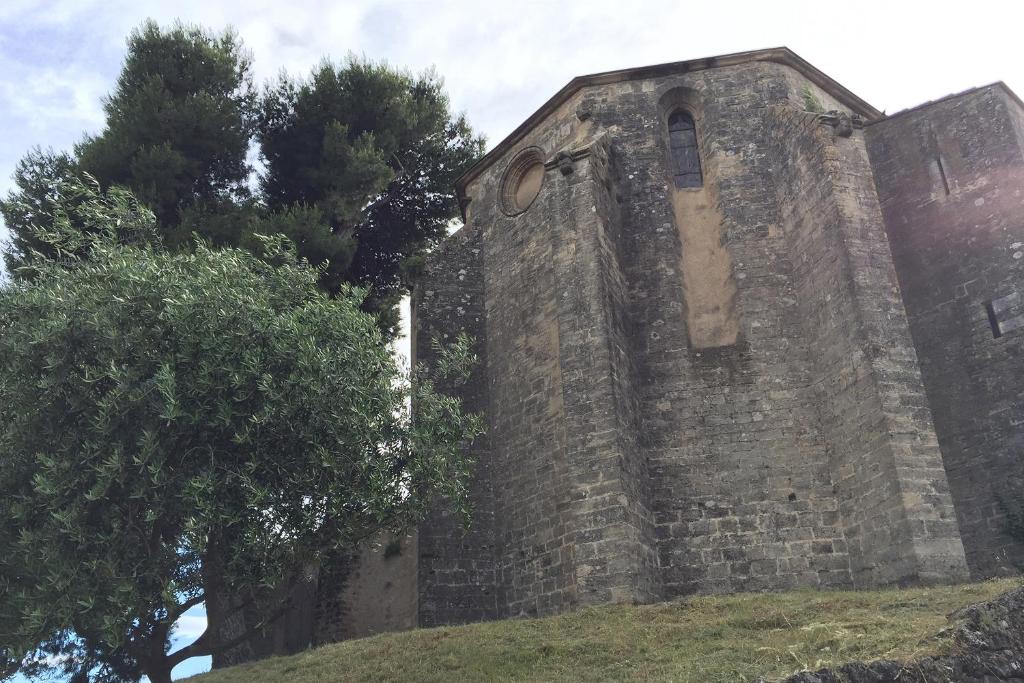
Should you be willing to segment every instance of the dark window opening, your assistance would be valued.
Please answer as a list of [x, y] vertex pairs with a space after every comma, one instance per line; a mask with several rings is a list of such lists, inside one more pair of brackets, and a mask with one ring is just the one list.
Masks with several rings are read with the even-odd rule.
[[1009, 294], [984, 303], [993, 337], [998, 339], [1009, 332], [1024, 328], [1024, 312], [1020, 312], [1021, 297], [1016, 291]]
[[1002, 336], [1002, 331], [996, 314], [992, 302], [986, 302], [985, 305], [990, 326], [994, 338], [998, 338]]
[[669, 144], [674, 182], [677, 188], [694, 188], [701, 187], [703, 182], [694, 121], [691, 115], [683, 111], [675, 111], [668, 119]]
[[935, 160], [936, 165], [946, 196], [950, 195], [950, 187], [944, 166], [941, 157], [936, 157]]

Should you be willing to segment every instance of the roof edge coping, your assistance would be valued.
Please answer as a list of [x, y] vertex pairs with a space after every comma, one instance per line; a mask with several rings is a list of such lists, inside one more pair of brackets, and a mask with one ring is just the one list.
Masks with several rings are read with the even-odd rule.
[[885, 116], [881, 112], [786, 47], [771, 48], [675, 62], [596, 73], [573, 78], [500, 142], [463, 173], [456, 181], [456, 189], [460, 205], [464, 205], [465, 187], [495, 161], [516, 145], [534, 126], [564, 103], [572, 95], [584, 87], [608, 84], [737, 65], [745, 63], [762, 61], [780, 63], [791, 67], [855, 112], [872, 122]]
[[919, 112], [933, 106], [956, 98], [965, 97], [990, 88], [999, 88], [1024, 111], [1024, 102], [1002, 79], [986, 84], [973, 87], [918, 104], [871, 121], [867, 125], [879, 124], [909, 114]]

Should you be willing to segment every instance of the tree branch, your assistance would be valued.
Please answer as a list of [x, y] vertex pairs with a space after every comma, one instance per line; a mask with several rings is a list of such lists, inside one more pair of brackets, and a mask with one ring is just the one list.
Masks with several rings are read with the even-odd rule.
[[[215, 655], [220, 654], [239, 645], [256, 633], [274, 622], [282, 616], [290, 605], [290, 596], [287, 592], [277, 603], [276, 607], [254, 625], [246, 628], [239, 634], [225, 641], [215, 642], [216, 634], [211, 633], [209, 626], [195, 642], [167, 656], [167, 660], [172, 668], [182, 661], [194, 656]], [[212, 645], [207, 643], [213, 639]], [[239, 607], [236, 612], [243, 608]]]
[[204, 602], [206, 597], [205, 594], [205, 590], [198, 595], [191, 598], [178, 605], [173, 609], [168, 609], [168, 616], [167, 620], [172, 624], [178, 620], [187, 610]]
[[[281, 584], [282, 590], [274, 600], [276, 591], [272, 591], [269, 595], [273, 609], [268, 612], [262, 610], [265, 616], [251, 626], [247, 626], [240, 634], [218, 643], [218, 635], [208, 627], [192, 644], [166, 656], [166, 660], [172, 668], [182, 661], [194, 656], [218, 655], [239, 645], [259, 631], [276, 621], [285, 613], [291, 603], [291, 593], [297, 579], [301, 576], [303, 563], [297, 561], [287, 580]], [[250, 605], [259, 602], [260, 598], [253, 592], [238, 604], [229, 609], [229, 613], [234, 614], [241, 612]]]

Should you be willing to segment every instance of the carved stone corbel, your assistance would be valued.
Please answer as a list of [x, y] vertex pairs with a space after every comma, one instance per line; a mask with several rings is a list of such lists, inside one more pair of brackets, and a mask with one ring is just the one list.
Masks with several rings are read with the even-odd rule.
[[851, 136], [854, 129], [862, 129], [864, 125], [864, 120], [859, 116], [850, 114], [836, 110], [832, 110], [819, 115], [818, 119], [820, 123], [833, 127], [837, 136], [847, 138]]
[[570, 175], [574, 170], [574, 161], [572, 156], [569, 152], [561, 151], [555, 157], [554, 162], [561, 173], [565, 176]]

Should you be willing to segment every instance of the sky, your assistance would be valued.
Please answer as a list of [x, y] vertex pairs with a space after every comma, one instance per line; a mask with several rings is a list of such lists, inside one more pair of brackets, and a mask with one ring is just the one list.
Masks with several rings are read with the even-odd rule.
[[[319, 2], [245, 0], [158, 1], [4, 0], [0, 3], [0, 196], [12, 189], [11, 175], [19, 159], [34, 145], [68, 151], [83, 135], [100, 132], [103, 124], [102, 98], [111, 91], [120, 68], [127, 34], [148, 17], [166, 25], [176, 19], [217, 29], [234, 26], [252, 54], [257, 83], [273, 78], [283, 69], [294, 74], [306, 73], [325, 56], [341, 59], [350, 52], [418, 72], [433, 66], [444, 77], [454, 110], [462, 111], [493, 146], [575, 75], [779, 46], [790, 48], [879, 109], [892, 112], [971, 87], [1001, 80], [1024, 96], [1024, 61], [1019, 56], [1021, 13], [1018, 2], [932, 0], [928, 1], [786, 2], [603, 0], [515, 1], [413, 0], [398, 1], [338, 0]], [[205, 623], [201, 611], [191, 612], [180, 633], [183, 642], [200, 634]], [[180, 677], [209, 667], [207, 659], [183, 663], [174, 673]]]

